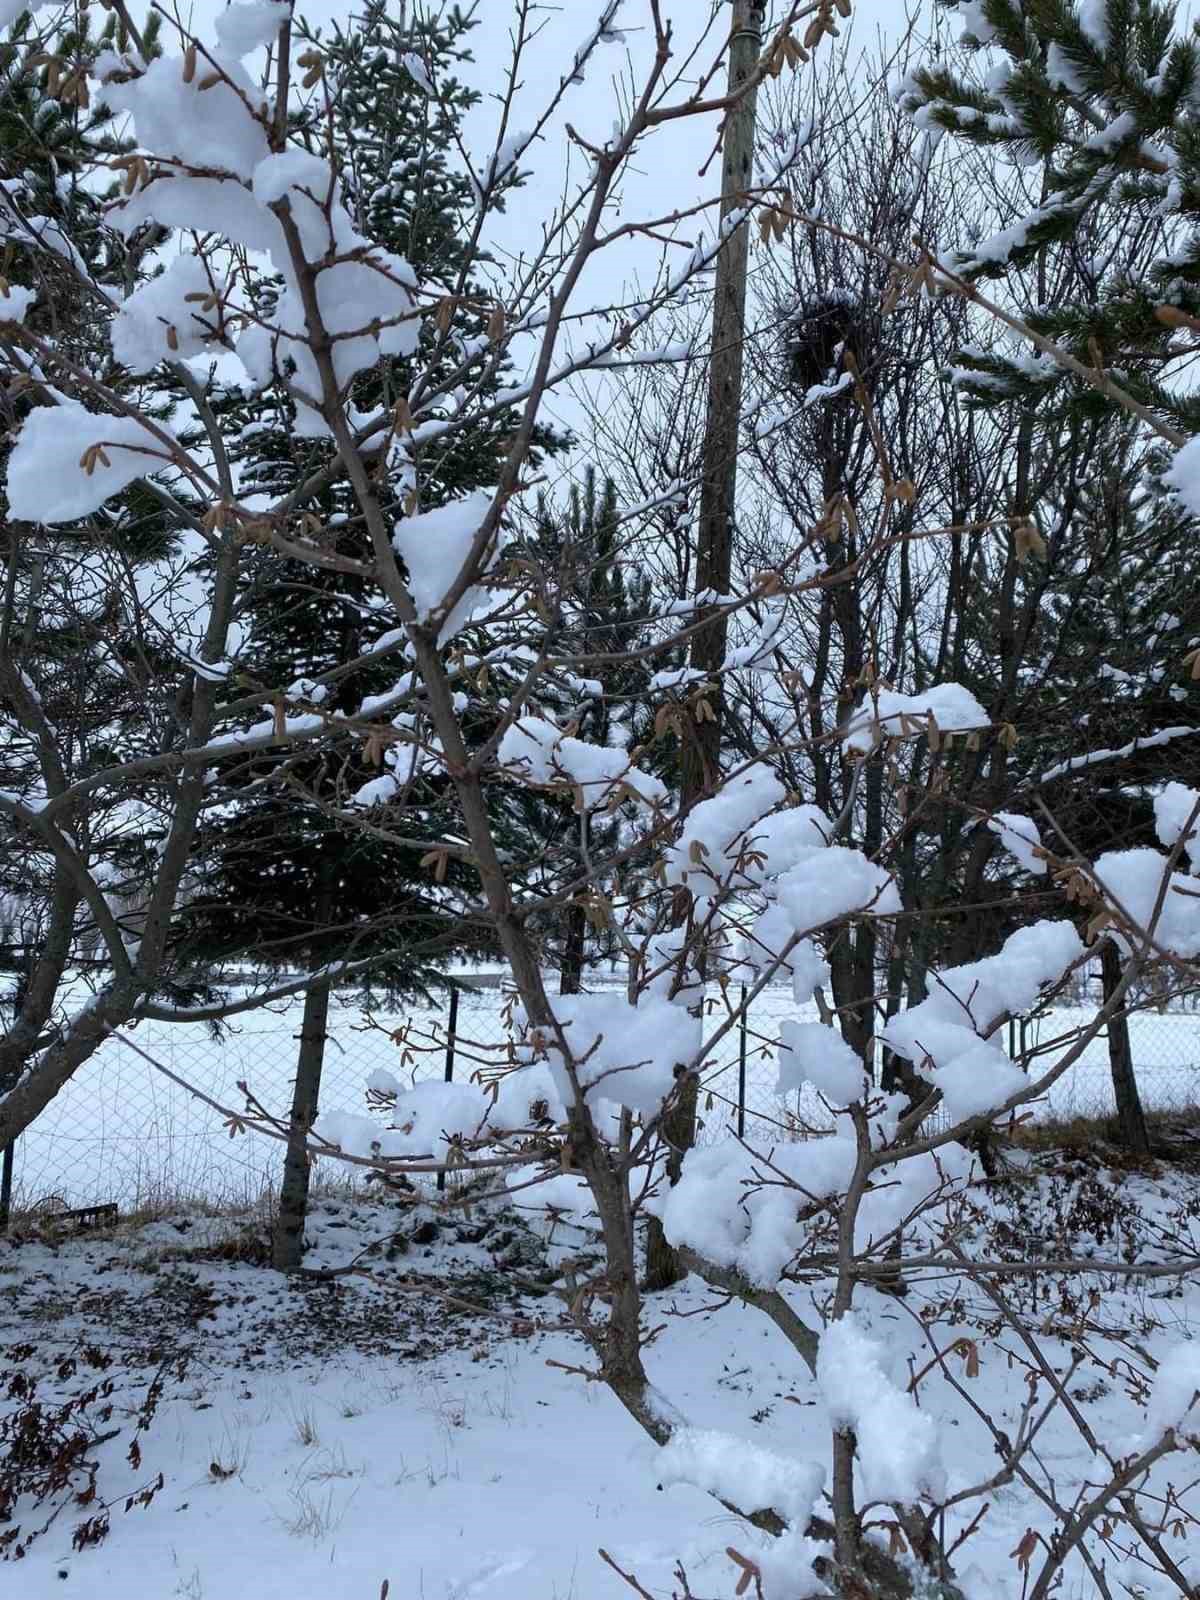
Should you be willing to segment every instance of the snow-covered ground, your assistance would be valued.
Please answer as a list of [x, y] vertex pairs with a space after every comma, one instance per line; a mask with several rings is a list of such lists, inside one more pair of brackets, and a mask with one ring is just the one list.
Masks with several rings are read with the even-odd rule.
[[[17, 1145], [16, 1190], [19, 1203], [77, 1205], [114, 1201], [125, 1208], [182, 1196], [224, 1202], [252, 1201], [277, 1180], [281, 1156], [278, 1144], [258, 1137], [230, 1137], [218, 1116], [115, 1040], [82, 1069]], [[183, 1078], [235, 1111], [244, 1104], [237, 1084], [244, 1080], [269, 1111], [287, 1115], [301, 1010], [299, 1002], [248, 1016], [218, 1039], [203, 1025], [143, 1024], [134, 1035], [141, 1047]], [[380, 1067], [405, 1080], [443, 1075], [447, 1007], [418, 1003], [365, 1016], [358, 995], [345, 997], [332, 1014], [322, 1093], [323, 1109], [363, 1111], [367, 1076]], [[1148, 1109], [1174, 1110], [1200, 1102], [1200, 1012], [1138, 1013], [1129, 1022], [1141, 1094]], [[770, 988], [755, 1002], [746, 1041], [746, 1100], [749, 1126], [764, 1118], [781, 1125], [792, 1112], [816, 1127], [828, 1126], [828, 1114], [812, 1093], [777, 1098], [775, 1048], [781, 1021], [816, 1016], [811, 1009], [796, 1007], [787, 988]], [[502, 990], [486, 988], [461, 993], [455, 1077], [504, 1063], [507, 1034]], [[1103, 1115], [1113, 1108], [1106, 1042], [1101, 1036], [1034, 1111], [1039, 1116]], [[702, 1098], [703, 1142], [723, 1138], [737, 1116], [740, 1042], [736, 1028], [723, 1038]], [[1045, 1045], [1048, 1066], [1065, 1046], [1054, 1044], [1088, 1021], [1088, 1011], [1062, 1007], [1029, 1028], [1029, 1041]], [[713, 1003], [706, 1026], [717, 1029], [724, 1013]], [[391, 1036], [405, 1028], [404, 1043]]]
[[[98, 1342], [114, 1357], [113, 1437], [97, 1448], [99, 1501], [115, 1501], [109, 1535], [96, 1549], [72, 1550], [73, 1529], [96, 1508], [68, 1505], [22, 1561], [0, 1575], [23, 1600], [133, 1595], [148, 1599], [377, 1600], [385, 1578], [393, 1600], [617, 1600], [632, 1592], [598, 1553], [602, 1549], [657, 1599], [681, 1591], [673, 1572], [682, 1562], [694, 1595], [732, 1596], [738, 1575], [726, 1548], [753, 1555], [762, 1538], [696, 1488], [665, 1483], [656, 1449], [604, 1388], [553, 1364], [588, 1364], [554, 1297], [519, 1298], [581, 1239], [560, 1229], [550, 1248], [511, 1219], [479, 1211], [457, 1226], [385, 1204], [325, 1202], [314, 1219], [311, 1266], [339, 1266], [401, 1225], [412, 1238], [401, 1254], [368, 1258], [379, 1277], [291, 1284], [247, 1261], [212, 1259], [222, 1239], [246, 1255], [249, 1232], [238, 1222], [176, 1217], [108, 1239], [0, 1243], [0, 1368], [42, 1376], [46, 1394], [65, 1395], [96, 1380], [85, 1366], [56, 1379], [55, 1360]], [[694, 1281], [647, 1304], [647, 1320], [665, 1327], [647, 1353], [652, 1378], [691, 1421], [802, 1462], [828, 1463], [828, 1425], [819, 1391], [775, 1327], [746, 1308], [721, 1307]], [[1092, 1428], [1114, 1449], [1143, 1426], [1132, 1353], [1200, 1334], [1200, 1288], [1163, 1280], [1132, 1289], [1105, 1280], [1099, 1308], [1044, 1288], [1038, 1315], [1052, 1360], [1064, 1371], [1075, 1348], [1089, 1351], [1071, 1389]], [[1111, 1202], [1124, 1209], [1124, 1249], [1149, 1252], [1159, 1223], [1195, 1247], [1191, 1175], [1111, 1180], [1077, 1165], [1023, 1185], [1006, 1216], [1021, 1236], [1079, 1242], [1071, 1221]], [[968, 1390], [993, 1419], [1015, 1417], [1027, 1386], [986, 1306], [943, 1304], [927, 1282], [902, 1303], [864, 1289], [858, 1303], [890, 1343], [901, 1382], [929, 1361], [930, 1347], [973, 1338], [980, 1367]], [[1011, 1485], [990, 1493], [987, 1514], [954, 1560], [968, 1600], [1019, 1600], [1023, 1576], [1013, 1553], [1029, 1527], [1048, 1534], [1049, 1518], [1028, 1494]], [[921, 1405], [936, 1419], [950, 1487], [984, 1479], [997, 1465], [989, 1436], [935, 1373], [920, 1382]], [[1095, 1464], [1074, 1430], [1057, 1418], [1039, 1439], [1039, 1455], [1066, 1501]], [[128, 1464], [135, 1412], [162, 1361], [189, 1351], [186, 1370], [168, 1373], [159, 1412], [140, 1438], [141, 1463]], [[1165, 1595], [1136, 1560], [1107, 1559], [1114, 1594]], [[162, 1473], [165, 1483], [149, 1507], [123, 1511], [123, 1498]], [[1183, 1540], [1171, 1552], [1200, 1572], [1200, 1549]], [[1195, 1474], [1177, 1457], [1160, 1471], [1180, 1484]], [[1091, 1595], [1082, 1573], [1072, 1569], [1063, 1596]], [[1126, 1364], [1107, 1379], [1102, 1365], [1117, 1356]], [[43, 1519], [22, 1508], [23, 1529]], [[447, 1290], [481, 1308], [462, 1310]]]

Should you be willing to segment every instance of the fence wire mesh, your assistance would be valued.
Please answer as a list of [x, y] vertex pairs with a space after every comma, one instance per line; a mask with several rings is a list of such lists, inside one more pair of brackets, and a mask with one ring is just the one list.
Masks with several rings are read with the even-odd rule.
[[[18, 1210], [71, 1208], [115, 1201], [124, 1212], [196, 1201], [220, 1205], [250, 1204], [279, 1182], [283, 1145], [257, 1133], [231, 1135], [219, 1114], [116, 1039], [104, 1044], [15, 1145], [14, 1207]], [[830, 1112], [811, 1090], [777, 1095], [779, 1030], [784, 1019], [816, 1015], [797, 1008], [787, 987], [765, 989], [748, 1008], [745, 1026], [728, 1027], [702, 1078], [697, 1141], [710, 1144], [732, 1136], [795, 1138], [830, 1127]], [[218, 1037], [203, 1024], [143, 1024], [133, 1037], [156, 1061], [233, 1113], [244, 1108], [243, 1082], [271, 1114], [287, 1118], [302, 1014], [299, 1002], [283, 1011], [253, 1013]], [[321, 1093], [321, 1109], [365, 1112], [367, 1077], [381, 1067], [403, 1082], [444, 1074], [447, 1056], [448, 1001], [415, 1004], [383, 1013], [364, 1011], [360, 994], [341, 996], [331, 1011]], [[1136, 1013], [1129, 1021], [1135, 1071], [1147, 1111], [1177, 1111], [1200, 1103], [1200, 1010]], [[463, 987], [452, 1055], [453, 1076], [460, 1080], [508, 1061], [508, 999], [499, 987]], [[1106, 1038], [1100, 1034], [1034, 1111], [1040, 1118], [1106, 1117], [1114, 1111]], [[1027, 1027], [1022, 1048], [1036, 1047], [1039, 1071], [1053, 1063], [1095, 1011], [1059, 1008]], [[740, 997], [710, 994], [705, 1025], [709, 1038], [723, 1025]], [[346, 1170], [322, 1161], [321, 1174], [342, 1180]]]

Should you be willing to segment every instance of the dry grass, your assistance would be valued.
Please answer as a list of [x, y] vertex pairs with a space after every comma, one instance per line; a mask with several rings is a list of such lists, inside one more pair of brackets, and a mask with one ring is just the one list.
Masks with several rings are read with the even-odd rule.
[[1139, 1169], [1163, 1160], [1193, 1163], [1200, 1159], [1200, 1103], [1192, 1106], [1146, 1113], [1146, 1120], [1151, 1143], [1151, 1152], [1148, 1158], [1124, 1148], [1116, 1115], [1097, 1117], [1046, 1118], [1021, 1124], [1006, 1137], [1016, 1148], [1040, 1154], [1058, 1152], [1077, 1158], [1099, 1160], [1108, 1165]]
[[[87, 1236], [109, 1241], [161, 1221], [196, 1220], [241, 1223], [245, 1229], [268, 1234], [274, 1225], [277, 1208], [277, 1191], [273, 1184], [248, 1185], [244, 1190], [215, 1196], [163, 1186], [142, 1188], [128, 1207], [122, 1207], [116, 1225], [86, 1230]], [[10, 1230], [14, 1236], [32, 1235], [75, 1236], [75, 1225], [56, 1220], [75, 1207], [59, 1195], [48, 1191], [35, 1195], [16, 1190], [10, 1213]], [[315, 1178], [310, 1188], [310, 1205], [329, 1200], [364, 1199], [361, 1184], [341, 1178]]]

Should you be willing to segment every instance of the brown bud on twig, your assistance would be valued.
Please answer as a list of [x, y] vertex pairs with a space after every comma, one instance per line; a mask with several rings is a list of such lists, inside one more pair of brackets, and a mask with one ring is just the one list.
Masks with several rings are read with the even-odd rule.
[[302, 87], [311, 88], [321, 79], [324, 73], [324, 60], [320, 52], [314, 49], [309, 49], [297, 57], [297, 65], [306, 70], [302, 79]]
[[79, 464], [87, 476], [92, 476], [97, 466], [111, 467], [111, 460], [100, 443], [89, 445], [80, 458]]
[[397, 433], [406, 433], [412, 435], [414, 421], [406, 394], [400, 394], [397, 399], [393, 408], [393, 430]]
[[912, 480], [908, 478], [890, 480], [885, 486], [885, 498], [889, 501], [897, 501], [905, 505], [912, 505], [916, 498], [917, 492], [916, 487]]

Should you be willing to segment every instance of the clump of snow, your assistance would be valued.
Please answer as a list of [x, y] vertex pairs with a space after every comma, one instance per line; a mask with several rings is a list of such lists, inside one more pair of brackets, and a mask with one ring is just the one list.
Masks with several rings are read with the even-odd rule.
[[832, 1106], [845, 1107], [863, 1097], [867, 1082], [862, 1062], [836, 1029], [818, 1022], [785, 1021], [780, 1028], [779, 1078], [776, 1092], [781, 1095], [800, 1088], [804, 1083], [811, 1083]]
[[22, 324], [30, 308], [36, 300], [37, 295], [35, 290], [18, 285], [6, 284], [0, 294], [0, 323], [9, 323]]
[[166, 446], [136, 419], [89, 412], [76, 401], [63, 401], [60, 405], [34, 408], [24, 423], [8, 461], [7, 488], [10, 515], [16, 519], [49, 525], [73, 521], [90, 514], [138, 478], [165, 467], [169, 460]]
[[663, 1483], [686, 1483], [746, 1510], [773, 1509], [794, 1528], [803, 1532], [825, 1483], [825, 1471], [818, 1463], [797, 1461], [721, 1431], [686, 1427], [677, 1431], [657, 1454], [656, 1470]]
[[[271, 153], [265, 122], [252, 115], [250, 107], [264, 108], [263, 98], [244, 69], [231, 59], [221, 63], [222, 79], [202, 89], [212, 73], [206, 64], [194, 72], [190, 82], [185, 81], [183, 58], [164, 54], [126, 82], [110, 81], [104, 88], [104, 101], [115, 111], [130, 114], [139, 145], [159, 159], [172, 158], [188, 166], [228, 172], [241, 179], [249, 179], [258, 163]], [[194, 228], [206, 225], [198, 214], [193, 217]]]
[[1164, 893], [1163, 885], [1167, 872], [1167, 858], [1150, 848], [1105, 853], [1094, 863], [1093, 874], [1105, 897], [1119, 915], [1130, 918], [1136, 931], [1132, 940], [1123, 932], [1115, 929], [1114, 936], [1126, 950], [1139, 942], [1135, 934], [1153, 931], [1154, 942], [1186, 960], [1200, 954], [1200, 898], [1194, 878], [1177, 872], [1170, 873]]
[[577, 786], [586, 810], [606, 802], [618, 793], [650, 807], [665, 802], [668, 793], [661, 781], [631, 764], [625, 751], [597, 745], [563, 733], [552, 723], [540, 717], [524, 716], [512, 724], [502, 737], [497, 753], [499, 763], [532, 784], [545, 785], [568, 782]]
[[1175, 1346], [1161, 1362], [1156, 1373], [1147, 1408], [1142, 1448], [1152, 1447], [1170, 1428], [1200, 1444], [1200, 1340], [1192, 1340]]
[[1188, 512], [1194, 515], [1200, 515], [1200, 435], [1191, 439], [1178, 450], [1171, 466], [1163, 476], [1163, 483], [1176, 493]]
[[164, 272], [139, 288], [124, 301], [112, 323], [111, 340], [114, 357], [134, 373], [148, 372], [161, 361], [182, 359], [203, 353], [215, 331], [217, 312], [200, 312], [201, 297], [208, 297], [213, 291], [213, 283], [203, 259], [194, 253], [178, 256]]
[[586, 1178], [571, 1174], [559, 1174], [548, 1176], [535, 1164], [511, 1169], [506, 1176], [506, 1186], [514, 1195], [514, 1205], [521, 1211], [552, 1223], [556, 1217], [564, 1217], [578, 1226], [594, 1223], [596, 1216], [593, 1199]]
[[1032, 819], [1012, 813], [1000, 812], [994, 814], [987, 822], [988, 828], [998, 836], [1005, 847], [1016, 859], [1024, 869], [1032, 874], [1045, 874], [1049, 868], [1045, 858], [1037, 853], [1041, 848], [1040, 833]]
[[1046, 64], [1046, 75], [1050, 84], [1073, 94], [1086, 95], [1087, 91], [1086, 85], [1075, 63], [1071, 61], [1057, 41], [1051, 41], [1047, 49]]
[[704, 680], [705, 674], [697, 669], [686, 667], [682, 668], [664, 670], [654, 674], [650, 680], [649, 687], [651, 691], [677, 689], [685, 687], [692, 683]]
[[865, 1499], [912, 1505], [923, 1494], [940, 1495], [944, 1482], [937, 1431], [933, 1418], [887, 1375], [882, 1344], [870, 1334], [859, 1316], [851, 1311], [829, 1325], [822, 1334], [817, 1357], [817, 1381], [835, 1429], [851, 1429], [856, 1437], [858, 1467]]
[[908, 695], [886, 689], [873, 697], [849, 719], [843, 732], [843, 742], [849, 750], [868, 753], [884, 738], [920, 736], [934, 730], [943, 734], [975, 731], [989, 726], [989, 718], [975, 696], [959, 684], [946, 682], [918, 695]]
[[[553, 1010], [573, 1060], [575, 1075], [590, 1105], [607, 1100], [653, 1118], [675, 1083], [678, 1071], [692, 1065], [701, 1044], [702, 1019], [656, 994], [644, 995], [636, 1007], [621, 994], [601, 992], [553, 997]], [[566, 1061], [556, 1036], [549, 1028], [526, 1028], [525, 1046], [550, 1061], [559, 1100], [565, 1105], [573, 1103], [574, 1095]]]
[[[806, 1006], [811, 1003], [816, 989], [829, 983], [831, 974], [829, 966], [821, 952], [811, 940], [802, 939], [792, 948], [779, 967], [780, 976], [791, 977], [794, 998], [797, 1005]], [[742, 961], [752, 970], [760, 970], [772, 957], [772, 953], [781, 950], [792, 935], [790, 917], [777, 906], [772, 906], [757, 922], [743, 941]], [[765, 936], [760, 940], [760, 929]]]
[[972, 36], [979, 44], [985, 44], [990, 42], [996, 37], [995, 28], [986, 18], [983, 0], [957, 0], [956, 13], [962, 24], [962, 34]]
[[[492, 506], [492, 496], [486, 490], [476, 490], [441, 507], [407, 517], [397, 523], [392, 544], [408, 569], [408, 585], [421, 623], [426, 621], [438, 610], [469, 559], [474, 541]], [[467, 623], [482, 593], [478, 586], [471, 586], [449, 612], [439, 633], [439, 644], [448, 641]]]
[[1095, 49], [1102, 54], [1107, 51], [1109, 44], [1109, 35], [1107, 15], [1108, 0], [1080, 0], [1079, 15], [1079, 25]]
[[277, 220], [258, 203], [251, 192], [241, 184], [214, 176], [179, 175], [160, 178], [116, 204], [110, 216], [114, 226], [127, 238], [149, 219], [171, 228], [219, 233], [231, 242], [252, 250], [283, 254], [282, 235]]
[[947, 1113], [953, 1123], [990, 1113], [1027, 1087], [1028, 1080], [1023, 1070], [1012, 1062], [1000, 1046], [982, 1040], [975, 1040], [946, 1058], [935, 1072], [927, 1074], [941, 1092]]
[[426, 95], [436, 96], [436, 88], [421, 57], [415, 53], [409, 52], [402, 56], [402, 64], [408, 73]]
[[26, 11], [36, 13], [52, 0], [0, 0], [0, 29], [6, 29], [13, 23]]
[[817, 1577], [813, 1569], [818, 1557], [828, 1561], [832, 1554], [832, 1545], [827, 1542], [817, 1541], [794, 1528], [778, 1539], [770, 1538], [757, 1548], [755, 1558], [759, 1569], [765, 1600], [812, 1600], [815, 1596], [823, 1600], [830, 1592], [825, 1582]]
[[880, 1033], [880, 1039], [924, 1074], [943, 1093], [949, 1114], [955, 1121], [993, 1111], [1026, 1086], [1025, 1075], [988, 1036], [1003, 1018], [1022, 1014], [1036, 1002], [1043, 987], [1060, 979], [1085, 950], [1071, 922], [1041, 921], [1013, 933], [997, 955], [931, 975], [928, 998], [891, 1019]]
[[357, 1158], [443, 1158], [448, 1140], [482, 1138], [528, 1128], [534, 1120], [563, 1121], [566, 1114], [565, 1102], [548, 1063], [538, 1062], [506, 1072], [490, 1089], [473, 1082], [443, 1082], [429, 1078], [407, 1088], [385, 1068], [374, 1068], [366, 1079], [366, 1089], [391, 1099], [385, 1120], [375, 1116], [337, 1110], [322, 1113], [313, 1127], [316, 1137]]
[[489, 1117], [489, 1126], [505, 1131], [527, 1127], [541, 1116], [558, 1125], [566, 1120], [567, 1105], [551, 1067], [548, 1062], [535, 1062], [507, 1072], [495, 1082], [493, 1105]]
[[481, 1132], [491, 1107], [490, 1097], [478, 1085], [425, 1080], [398, 1094], [389, 1114], [389, 1125], [385, 1125], [376, 1117], [341, 1111], [326, 1111], [318, 1117], [313, 1130], [317, 1138], [337, 1147], [346, 1154], [362, 1158], [443, 1158], [449, 1140], [474, 1137]]
[[287, 0], [240, 0], [219, 13], [215, 23], [218, 42], [222, 52], [233, 58], [242, 58], [257, 48], [271, 44], [275, 41], [282, 23], [289, 18], [290, 8]]
[[1200, 809], [1200, 792], [1177, 782], [1171, 782], [1154, 798], [1154, 809], [1156, 832], [1161, 844], [1168, 850], [1173, 848], [1187, 827], [1189, 832], [1184, 844], [1184, 850], [1194, 871], [1200, 871]]
[[806, 933], [850, 914], [892, 915], [903, 909], [897, 887], [887, 871], [871, 861], [860, 851], [838, 846], [831, 846], [823, 850], [811, 852], [779, 878], [775, 887], [778, 903], [790, 917], [795, 933]]
[[734, 1141], [687, 1151], [679, 1180], [658, 1203], [665, 1235], [673, 1245], [689, 1247], [715, 1264], [737, 1270], [758, 1287], [773, 1288], [805, 1239], [805, 1226], [797, 1219], [804, 1196], [822, 1199], [843, 1191], [854, 1171], [857, 1150], [853, 1138], [840, 1136], [781, 1146], [772, 1154], [774, 1176], [792, 1177], [800, 1188], [793, 1190], [777, 1183], [764, 1187], [755, 1187], [756, 1164], [753, 1155]]
[[750, 858], [744, 869], [752, 881], [776, 878], [802, 858], [808, 851], [825, 849], [833, 832], [832, 822], [820, 808], [810, 804], [803, 804], [772, 813], [754, 824], [748, 836]]
[[378, 1068], [371, 1071], [367, 1078], [366, 1083], [367, 1088], [377, 1094], [386, 1095], [398, 1095], [403, 1092], [402, 1085], [396, 1077], [385, 1069]]
[[[782, 599], [765, 601], [761, 607], [762, 616], [748, 642], [727, 651], [724, 664], [726, 672], [744, 669], [756, 672], [774, 671], [775, 651], [780, 642], [785, 618], [786, 602]], [[668, 347], [652, 354], [655, 359], [675, 360], [688, 358], [692, 353], [690, 345]]]
[[738, 858], [749, 846], [748, 839], [757, 826], [787, 796], [784, 786], [767, 765], [757, 763], [724, 784], [717, 794], [697, 804], [686, 817], [678, 839], [665, 856], [667, 884], [687, 886], [698, 903], [707, 903], [726, 880]]

